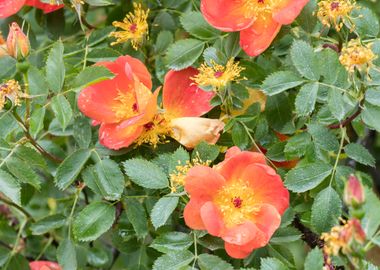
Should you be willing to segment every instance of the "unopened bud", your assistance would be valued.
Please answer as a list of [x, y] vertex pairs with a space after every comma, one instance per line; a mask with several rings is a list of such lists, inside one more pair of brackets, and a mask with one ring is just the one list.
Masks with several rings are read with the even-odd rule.
[[352, 175], [350, 175], [348, 180], [346, 183], [344, 191], [344, 200], [347, 205], [351, 206], [356, 207], [364, 203], [365, 199], [365, 195], [363, 186], [356, 176]]
[[13, 22], [10, 27], [10, 30], [7, 39], [7, 46], [8, 54], [13, 57], [19, 60], [26, 58], [29, 54], [30, 50], [30, 43], [28, 38], [22, 31], [19, 26], [16, 22]]

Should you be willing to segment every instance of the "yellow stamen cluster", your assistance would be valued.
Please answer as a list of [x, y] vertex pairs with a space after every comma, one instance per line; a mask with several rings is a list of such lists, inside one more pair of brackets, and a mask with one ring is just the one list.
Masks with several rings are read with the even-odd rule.
[[176, 166], [176, 170], [175, 172], [170, 174], [170, 180], [172, 192], [176, 192], [178, 187], [183, 186], [185, 183], [185, 179], [189, 170], [195, 166], [201, 165], [205, 166], [209, 166], [211, 162], [212, 161], [206, 160], [208, 161], [202, 161], [199, 157], [195, 157], [191, 161], [187, 161], [184, 165], [182, 165], [180, 160], [178, 161], [178, 165]]
[[226, 66], [220, 65], [215, 62], [216, 61], [211, 60], [211, 67], [204, 62], [198, 70], [200, 72], [192, 78], [196, 84], [203, 86], [211, 86], [217, 90], [226, 86], [230, 82], [239, 80], [240, 74], [244, 69], [243, 67], [240, 67], [238, 62], [235, 63], [233, 57], [227, 62]]
[[232, 227], [243, 223], [247, 220], [252, 219], [252, 215], [259, 211], [259, 207], [255, 198], [253, 189], [250, 186], [248, 182], [241, 180], [236, 180], [230, 182], [222, 189], [217, 193], [213, 200], [218, 207], [222, 215], [224, 221], [227, 227]]
[[21, 88], [18, 82], [12, 79], [0, 85], [0, 109], [1, 111], [4, 107], [6, 101], [6, 97], [12, 100], [14, 106], [19, 106], [20, 104], [20, 97], [22, 96], [21, 89]]
[[275, 0], [246, 0], [244, 3], [244, 7], [245, 15], [244, 13], [245, 18], [251, 18], [258, 19], [259, 15], [264, 21], [269, 14], [270, 16], [274, 7], [277, 3], [279, 1]]
[[357, 9], [355, 0], [323, 0], [318, 3], [318, 7], [317, 16], [323, 25], [329, 27], [333, 26], [337, 31], [340, 31], [344, 24], [350, 22], [352, 30], [354, 27], [350, 14], [356, 7]]
[[133, 92], [129, 92], [125, 93], [118, 90], [118, 94], [116, 98], [113, 100], [118, 101], [111, 109], [115, 112], [116, 116], [119, 120], [123, 120], [132, 117], [136, 115], [138, 111], [138, 107], [137, 103], [136, 98]]
[[355, 240], [355, 247], [359, 244], [364, 244], [365, 240], [365, 235], [360, 225], [360, 222], [356, 220], [351, 220], [347, 222], [342, 220], [343, 225], [335, 226], [332, 228], [330, 232], [326, 233], [322, 233], [321, 238], [324, 242], [324, 246], [323, 249], [325, 254], [328, 255], [330, 261], [330, 256], [337, 256], [341, 252], [347, 255], [352, 253], [352, 244]]
[[362, 44], [359, 39], [354, 39], [349, 41], [347, 45], [343, 48], [341, 54], [339, 58], [341, 64], [352, 74], [356, 69], [360, 71], [366, 71], [368, 75], [369, 70], [373, 65], [373, 61], [378, 57], [374, 53], [371, 48], [372, 44], [366, 45]]
[[126, 42], [130, 40], [133, 48], [137, 50], [142, 43], [144, 39], [148, 32], [148, 24], [147, 20], [149, 12], [149, 9], [143, 11], [141, 4], [133, 3], [134, 11], [127, 14], [122, 23], [117, 21], [113, 22], [113, 26], [117, 27], [122, 29], [124, 31], [116, 31], [111, 33], [110, 36], [118, 39], [110, 45], [113, 45]]
[[143, 132], [136, 141], [136, 144], [139, 145], [146, 143], [151, 145], [156, 148], [158, 144], [162, 143], [166, 143], [168, 142], [167, 137], [169, 137], [172, 133], [172, 129], [170, 125], [170, 119], [164, 115], [162, 114], [157, 114], [153, 119], [152, 121], [144, 125], [144, 129]]

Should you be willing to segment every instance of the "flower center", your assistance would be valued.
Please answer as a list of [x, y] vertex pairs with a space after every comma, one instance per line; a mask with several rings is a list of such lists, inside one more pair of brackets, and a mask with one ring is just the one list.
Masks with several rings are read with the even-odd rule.
[[332, 2], [330, 8], [331, 6], [331, 9], [332, 11], [337, 10], [339, 10], [340, 5], [339, 2]]
[[170, 118], [167, 116], [162, 114], [158, 114], [156, 115], [155, 115], [152, 121], [147, 123], [143, 125], [144, 129], [142, 133], [135, 143], [138, 145], [142, 145], [140, 144], [146, 143], [154, 146], [155, 148], [159, 143], [163, 143], [167, 142], [167, 136], [169, 136], [172, 134], [172, 130], [170, 124]]
[[246, 0], [244, 4], [245, 16], [247, 18], [253, 18], [258, 19], [256, 18], [261, 18], [265, 19], [265, 18], [268, 14], [272, 13], [273, 8], [278, 0]]
[[137, 29], [137, 25], [138, 24], [135, 23], [131, 24], [129, 28], [132, 33], [135, 33]]
[[229, 183], [214, 196], [213, 201], [218, 208], [227, 227], [232, 227], [243, 223], [248, 220], [251, 220], [253, 215], [259, 210], [258, 203], [254, 196], [254, 192], [247, 181], [239, 180], [234, 180]]
[[118, 89], [118, 94], [116, 98], [115, 97], [116, 104], [112, 108], [115, 113], [117, 118], [121, 120], [127, 119], [134, 116], [138, 114], [138, 106], [137, 101], [135, 96], [131, 91], [126, 93], [119, 90]]

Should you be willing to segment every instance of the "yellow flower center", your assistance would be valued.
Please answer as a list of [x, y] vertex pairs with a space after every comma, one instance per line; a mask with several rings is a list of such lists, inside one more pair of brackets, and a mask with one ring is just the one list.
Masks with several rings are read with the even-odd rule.
[[118, 102], [112, 107], [112, 109], [115, 113], [118, 120], [124, 120], [132, 117], [138, 114], [139, 110], [138, 111], [138, 106], [135, 94], [133, 92], [129, 92], [125, 93], [118, 90], [118, 94], [116, 98], [114, 100]]
[[341, 63], [348, 71], [352, 73], [357, 69], [360, 71], [364, 70], [368, 73], [371, 66], [373, 66], [373, 61], [378, 57], [374, 53], [371, 48], [372, 44], [367, 45], [363, 45], [359, 39], [354, 39], [349, 41], [349, 43], [343, 48], [339, 59]]
[[110, 36], [115, 37], [116, 41], [110, 44], [113, 45], [126, 42], [130, 40], [133, 48], [137, 50], [143, 41], [148, 32], [148, 25], [147, 20], [149, 12], [149, 9], [145, 10], [142, 9], [141, 4], [133, 3], [134, 11], [127, 14], [122, 23], [117, 21], [113, 22], [113, 26], [117, 27], [122, 29], [124, 31], [116, 31], [111, 33]]
[[137, 140], [136, 143], [138, 145], [145, 143], [152, 145], [155, 147], [160, 143], [164, 143], [168, 141], [166, 138], [172, 134], [172, 130], [170, 124], [170, 118], [165, 115], [161, 114], [156, 114], [152, 121], [144, 125], [144, 130], [143, 132]]
[[251, 220], [253, 215], [259, 210], [259, 208], [254, 196], [254, 192], [247, 181], [239, 180], [235, 180], [228, 183], [219, 191], [213, 199], [213, 201], [220, 211], [222, 215], [224, 222], [228, 228], [241, 224], [248, 220]]
[[13, 103], [13, 105], [18, 106], [20, 105], [20, 99], [23, 95], [21, 92], [21, 88], [18, 82], [17, 81], [12, 79], [2, 84], [0, 84], [0, 110], [2, 110], [3, 109], [7, 98], [11, 99]]
[[215, 62], [216, 61], [211, 60], [211, 66], [204, 63], [201, 66], [198, 70], [200, 72], [192, 78], [196, 84], [203, 86], [212, 86], [216, 90], [226, 86], [229, 82], [236, 81], [239, 79], [241, 71], [245, 69], [242, 67], [240, 67], [238, 62], [235, 63], [233, 57], [227, 62], [226, 66], [220, 65]]
[[271, 14], [274, 7], [277, 3], [277, 0], [246, 0], [243, 5], [244, 6], [245, 16], [247, 18], [252, 18], [256, 19], [261, 18], [265, 19], [269, 13], [270, 14]]
[[318, 3], [318, 9], [317, 16], [323, 25], [329, 27], [334, 26], [337, 31], [340, 31], [344, 24], [348, 22], [351, 24], [351, 28], [354, 29], [354, 25], [350, 17], [350, 13], [356, 8], [356, 4], [355, 0], [323, 0]]

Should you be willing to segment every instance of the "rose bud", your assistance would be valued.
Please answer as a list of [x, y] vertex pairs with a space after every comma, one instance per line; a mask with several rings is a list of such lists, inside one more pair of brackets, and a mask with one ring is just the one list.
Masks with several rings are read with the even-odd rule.
[[365, 195], [363, 186], [356, 176], [352, 175], [350, 175], [348, 180], [346, 183], [344, 191], [344, 201], [347, 205], [351, 206], [356, 207], [364, 203], [365, 199]]
[[22, 31], [19, 26], [16, 22], [13, 22], [10, 26], [10, 30], [7, 39], [7, 46], [8, 54], [13, 57], [19, 60], [26, 58], [29, 55], [30, 51], [30, 43], [28, 38]]

